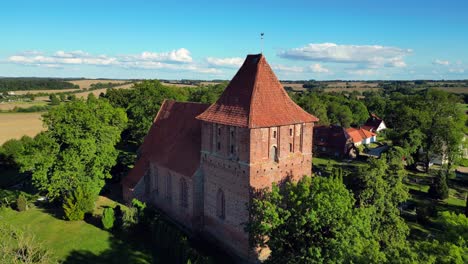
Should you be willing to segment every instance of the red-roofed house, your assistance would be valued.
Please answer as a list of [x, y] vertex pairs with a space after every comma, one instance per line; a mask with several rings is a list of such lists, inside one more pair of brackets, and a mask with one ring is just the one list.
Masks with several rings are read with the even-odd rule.
[[319, 154], [323, 154], [330, 155], [338, 157], [342, 157], [348, 155], [353, 147], [353, 142], [350, 136], [346, 132], [344, 128], [340, 126], [330, 125], [332, 126], [314, 126], [314, 137], [313, 141], [314, 149], [314, 153]]
[[252, 197], [252, 190], [269, 187], [275, 182], [282, 182], [288, 177], [298, 181], [302, 176], [311, 174], [313, 126], [318, 119], [304, 111], [290, 99], [262, 54], [248, 56], [239, 70], [216, 103], [211, 105], [165, 101], [155, 119], [141, 147], [140, 156], [135, 166], [123, 181], [124, 198], [128, 201], [135, 197], [154, 205], [161, 209], [171, 217], [188, 228], [203, 233], [217, 240], [219, 244], [242, 257], [252, 259], [259, 256], [249, 248], [249, 236], [244, 229], [244, 224], [249, 221], [249, 212], [247, 206]]
[[366, 123], [361, 127], [369, 131], [378, 133], [379, 132], [387, 128], [384, 121], [379, 117], [375, 114], [372, 113]]
[[362, 144], [369, 144], [377, 141], [376, 135], [375, 133], [365, 129], [361, 127], [362, 128], [351, 128], [346, 128], [346, 132], [352, 140], [355, 146], [358, 146]]

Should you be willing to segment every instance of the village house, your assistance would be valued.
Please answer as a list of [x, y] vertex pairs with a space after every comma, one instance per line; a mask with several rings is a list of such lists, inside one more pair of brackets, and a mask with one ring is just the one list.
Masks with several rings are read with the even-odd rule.
[[358, 146], [364, 144], [369, 144], [377, 141], [376, 133], [372, 132], [361, 127], [359, 128], [355, 128], [351, 127], [346, 129], [346, 132], [350, 138], [351, 138], [354, 144], [354, 146]]
[[385, 122], [379, 117], [376, 114], [372, 113], [369, 118], [366, 122], [362, 127], [364, 129], [373, 132], [377, 133], [387, 128]]
[[166, 100], [162, 105], [139, 151], [139, 157], [134, 167], [122, 182], [124, 198], [129, 201], [133, 198], [137, 198], [159, 208], [176, 221], [192, 231], [214, 239], [221, 246], [245, 259], [257, 259], [258, 255], [249, 248], [249, 234], [245, 232], [244, 227], [249, 220], [248, 204], [252, 197], [253, 190], [272, 186], [272, 182], [279, 183], [288, 178], [297, 181], [304, 175], [310, 175], [312, 168], [312, 144], [314, 123], [318, 121], [316, 117], [307, 113], [290, 99], [262, 54], [248, 56], [239, 70], [216, 103], [210, 105]]
[[314, 126], [314, 137], [313, 141], [314, 149], [314, 153], [317, 154], [339, 157], [348, 157], [353, 147], [353, 142], [351, 138], [343, 127], [335, 125], [328, 126]]

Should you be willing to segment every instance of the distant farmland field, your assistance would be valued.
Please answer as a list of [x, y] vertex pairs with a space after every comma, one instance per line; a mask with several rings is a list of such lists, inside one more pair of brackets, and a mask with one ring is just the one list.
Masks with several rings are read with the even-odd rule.
[[449, 92], [455, 93], [468, 94], [468, 87], [436, 87], [435, 89], [443, 90]]
[[114, 83], [112, 84], [120, 83], [124, 83], [127, 81], [125, 80], [103, 80], [89, 79], [85, 79], [87, 80], [83, 80], [69, 81], [69, 82], [80, 86], [80, 89], [86, 89], [90, 88], [92, 84], [101, 83]]
[[42, 125], [41, 117], [42, 113], [0, 113], [0, 146], [6, 141], [13, 138], [18, 139], [25, 135], [34, 136], [45, 129]]

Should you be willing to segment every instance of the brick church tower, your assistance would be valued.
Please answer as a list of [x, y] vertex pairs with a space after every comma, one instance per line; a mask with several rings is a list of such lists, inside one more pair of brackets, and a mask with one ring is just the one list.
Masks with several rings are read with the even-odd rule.
[[199, 224], [203, 231], [214, 237], [239, 255], [248, 258], [254, 257], [249, 249], [248, 242], [248, 235], [244, 230], [244, 225], [249, 219], [248, 205], [252, 190], [271, 186], [272, 182], [279, 182], [288, 177], [298, 181], [303, 175], [311, 175], [313, 126], [318, 119], [304, 111], [291, 100], [262, 54], [249, 55], [218, 101], [195, 118], [201, 121], [201, 153], [200, 167], [196, 182], [202, 185], [201, 196], [204, 198], [197, 203], [195, 212], [203, 222]]

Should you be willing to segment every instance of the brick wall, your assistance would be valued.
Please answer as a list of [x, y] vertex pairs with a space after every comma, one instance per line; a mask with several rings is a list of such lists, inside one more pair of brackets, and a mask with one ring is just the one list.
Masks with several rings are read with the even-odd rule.
[[[276, 127], [252, 129], [230, 127], [216, 124], [204, 123], [202, 127], [202, 151], [201, 170], [203, 174], [203, 185], [204, 231], [211, 235], [241, 256], [251, 257], [251, 252], [248, 245], [248, 235], [244, 230], [244, 225], [249, 219], [248, 205], [252, 188], [259, 188], [270, 187], [273, 182], [279, 182], [290, 176], [297, 181], [304, 175], [311, 175], [312, 141], [312, 123], [300, 124]], [[221, 189], [225, 196], [225, 218], [218, 216], [218, 193]], [[277, 160], [272, 153], [272, 147], [277, 147]], [[235, 152], [231, 153], [231, 145], [234, 145]]]

